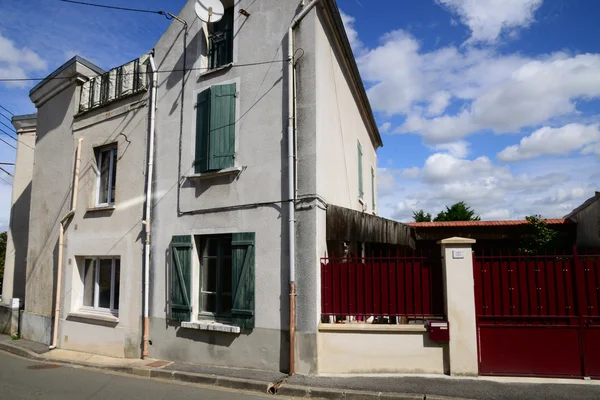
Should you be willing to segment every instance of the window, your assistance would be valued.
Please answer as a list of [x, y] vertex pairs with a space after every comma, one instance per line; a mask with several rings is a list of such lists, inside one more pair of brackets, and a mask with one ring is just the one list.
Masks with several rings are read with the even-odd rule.
[[82, 272], [83, 292], [83, 296], [82, 309], [105, 312], [109, 312], [113, 314], [118, 314], [119, 304], [120, 282], [120, 258], [85, 258]]
[[[195, 318], [202, 319], [208, 318], [227, 322], [245, 329], [252, 329], [254, 325], [255, 295], [255, 233], [237, 233], [235, 234], [211, 236], [174, 236], [171, 243], [171, 307], [170, 319], [177, 321], [190, 321]], [[192, 284], [194, 254], [197, 256], [199, 282]], [[195, 242], [197, 252], [193, 252], [193, 242]], [[194, 299], [198, 299], [196, 311], [194, 304]]]
[[376, 204], [375, 197], [376, 199], [375, 192], [375, 171], [373, 167], [371, 167], [371, 177], [372, 195], [372, 210], [375, 211], [376, 205]]
[[97, 195], [96, 206], [106, 206], [113, 205], [115, 201], [117, 161], [117, 147], [115, 146], [107, 147], [96, 150], [96, 157], [98, 170], [97, 189]]
[[218, 317], [230, 317], [232, 306], [232, 256], [231, 235], [207, 237], [201, 239], [199, 248], [200, 264], [200, 296], [199, 309], [200, 315], [210, 315]]
[[362, 199], [364, 198], [363, 179], [363, 157], [362, 146], [360, 142], [360, 141], [357, 142], [358, 152], [358, 180], [359, 194], [359, 198]]
[[214, 86], [198, 94], [196, 130], [196, 143], [195, 172], [199, 173], [218, 170], [234, 166], [236, 107], [236, 84]]
[[233, 6], [225, 9], [223, 17], [220, 21], [210, 24], [209, 28], [208, 67], [209, 70], [219, 68], [233, 62], [233, 36], [234, 10]]

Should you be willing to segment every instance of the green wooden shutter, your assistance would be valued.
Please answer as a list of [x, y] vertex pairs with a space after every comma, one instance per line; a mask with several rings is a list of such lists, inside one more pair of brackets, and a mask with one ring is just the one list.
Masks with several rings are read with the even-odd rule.
[[210, 122], [211, 100], [211, 88], [198, 94], [197, 100], [196, 135], [195, 173], [201, 173], [207, 171], [209, 168], [209, 134]]
[[192, 236], [173, 236], [171, 244], [171, 317], [170, 319], [176, 321], [189, 321], [191, 317], [191, 311], [192, 309], [190, 300], [191, 288], [192, 250]]
[[363, 181], [363, 157], [362, 146], [359, 140], [358, 143], [358, 176], [359, 192], [359, 196], [362, 200], [364, 196]]
[[234, 166], [235, 136], [235, 123], [236, 119], [235, 106], [236, 84], [213, 86], [211, 89], [211, 108], [209, 149], [209, 170], [217, 170]]
[[371, 176], [372, 194], [372, 209], [374, 212], [376, 207], [375, 196], [375, 171], [373, 167], [371, 167]]
[[238, 233], [232, 235], [232, 315], [233, 323], [243, 329], [254, 329], [255, 320], [255, 233]]

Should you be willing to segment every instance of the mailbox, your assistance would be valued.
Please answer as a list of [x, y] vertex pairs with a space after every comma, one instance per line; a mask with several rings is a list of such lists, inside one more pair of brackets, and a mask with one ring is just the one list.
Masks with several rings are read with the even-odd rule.
[[432, 341], [449, 341], [449, 323], [446, 321], [430, 321], [428, 325], [429, 325], [429, 339]]

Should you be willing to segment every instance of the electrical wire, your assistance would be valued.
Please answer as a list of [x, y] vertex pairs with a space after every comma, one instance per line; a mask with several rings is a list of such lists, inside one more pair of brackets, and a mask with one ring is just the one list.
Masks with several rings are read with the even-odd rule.
[[0, 133], [2, 133], [9, 137], [15, 141], [33, 150], [35, 150], [34, 148], [22, 141], [17, 138], [15, 138], [8, 134], [4, 131], [1, 129], [0, 128]]
[[0, 104], [0, 109], [1, 107], [4, 111], [8, 112], [11, 116], [14, 116], [14, 114], [7, 109], [1, 105]]
[[2, 177], [0, 175], [0, 180], [4, 181], [5, 183], [11, 186], [12, 186], [12, 183], [9, 182]]
[[4, 143], [10, 147], [11, 147], [16, 150], [16, 147], [4, 140], [5, 139], [0, 138], [0, 141]]
[[3, 114], [1, 113], [0, 112], [0, 116], [4, 117], [4, 118], [10, 122], [11, 122], [11, 119]]
[[15, 132], [14, 127], [11, 127], [1, 121], [0, 120], [0, 124], [5, 126], [5, 127], [9, 129], [9, 132], [16, 134], [16, 130]]
[[4, 168], [0, 167], [0, 171], [2, 171], [8, 175], [12, 177], [14, 177], [13, 174], [12, 174], [6, 170]]
[[5, 131], [1, 128], [0, 129], [0, 133], [1, 133], [7, 136], [13, 140], [16, 141], [18, 141], [18, 139], [14, 137]]
[[85, 2], [72, 0], [58, 0], [62, 2], [75, 4], [95, 7], [102, 8], [124, 11], [136, 12], [145, 13], [149, 13], [161, 15], [166, 15], [165, 11], [152, 10], [142, 9], [138, 9], [122, 7], [99, 4]]
[[[0, 82], [16, 82], [25, 81], [64, 80], [68, 80], [73, 78], [71, 77], [49, 77], [47, 78], [1, 78]], [[278, 63], [287, 63], [289, 60], [278, 60], [274, 61], [270, 61], [258, 62], [242, 64], [234, 64], [229, 67], [231, 68], [236, 68], [262, 65]], [[158, 70], [157, 73], [165, 73], [180, 72], [184, 72], [184, 69], [173, 69], [171, 70]], [[202, 67], [200, 68], [186, 68], [185, 71], [203, 70], [206, 71], [212, 70], [214, 68]], [[120, 75], [137, 75], [136, 71], [131, 73], [124, 73]]]

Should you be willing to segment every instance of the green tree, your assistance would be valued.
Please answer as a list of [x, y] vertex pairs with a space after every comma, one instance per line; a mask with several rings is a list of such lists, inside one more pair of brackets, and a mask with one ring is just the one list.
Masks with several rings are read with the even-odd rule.
[[430, 213], [425, 214], [424, 210], [420, 210], [415, 212], [413, 212], [413, 218], [415, 222], [430, 222], [432, 221], [432, 217]]
[[465, 221], [478, 221], [481, 219], [480, 216], [476, 215], [474, 210], [471, 207], [467, 206], [465, 202], [461, 201], [449, 207], [447, 205], [445, 211], [441, 211], [434, 219], [435, 222]]
[[0, 291], [2, 287], [5, 261], [6, 250], [7, 240], [7, 232], [4, 232], [0, 233]]
[[533, 231], [530, 236], [522, 240], [520, 251], [523, 253], [530, 254], [540, 251], [547, 251], [562, 247], [568, 244], [564, 241], [565, 236], [549, 227], [547, 223], [541, 215], [534, 215], [532, 216], [526, 216], [526, 220], [532, 225]]

